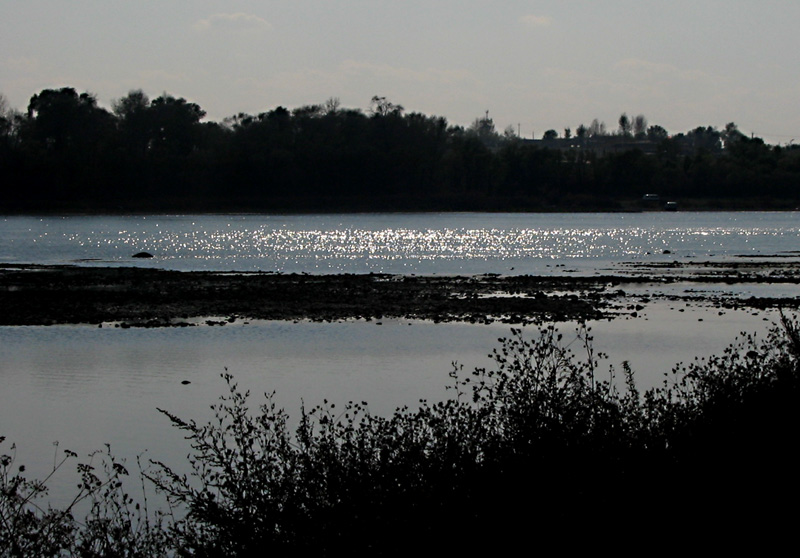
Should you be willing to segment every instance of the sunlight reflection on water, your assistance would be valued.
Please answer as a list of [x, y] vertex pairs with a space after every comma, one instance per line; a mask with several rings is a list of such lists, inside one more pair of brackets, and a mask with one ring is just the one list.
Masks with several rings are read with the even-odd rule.
[[753, 213], [535, 214], [410, 214], [298, 215], [290, 216], [256, 215], [51, 217], [47, 218], [9, 217], [0, 220], [0, 262], [65, 263], [73, 262], [134, 265], [129, 256], [138, 251], [152, 252], [157, 258], [134, 264], [185, 270], [191, 269], [293, 272], [368, 272], [440, 274], [463, 273], [513, 273], [550, 273], [553, 262], [564, 262], [579, 270], [590, 271], [615, 261], [657, 259], [668, 249], [673, 257], [713, 257], [749, 254], [766, 254], [796, 250], [800, 229], [797, 213]]
[[[181, 460], [187, 449], [181, 437], [155, 409], [159, 406], [186, 418], [209, 419], [208, 407], [225, 389], [219, 377], [227, 365], [244, 387], [256, 394], [277, 389], [280, 403], [296, 413], [301, 401], [312, 406], [326, 397], [337, 402], [366, 399], [375, 413], [388, 413], [396, 406], [445, 397], [451, 360], [457, 359], [468, 368], [488, 364], [486, 355], [509, 330], [503, 325], [429, 324], [387, 321], [380, 327], [373, 323], [319, 324], [278, 322], [210, 328], [126, 330], [80, 326], [0, 328], [0, 433], [19, 444], [21, 461], [40, 474], [52, 461], [52, 441], [84, 454], [108, 442], [129, 457], [147, 448], [154, 459]], [[676, 258], [728, 258], [735, 255], [797, 255], [800, 226], [798, 213], [658, 213], [650, 214], [504, 214], [273, 216], [256, 215], [0, 218], [0, 262], [17, 263], [150, 266], [182, 270], [455, 274], [500, 273], [598, 273], [619, 261], [670, 261]], [[762, 316], [741, 312], [724, 314], [688, 306], [681, 312], [665, 304], [648, 306], [637, 319], [596, 324], [597, 348], [610, 353], [614, 364], [628, 358], [645, 388], [654, 384], [678, 361], [722, 350], [738, 332], [766, 327]], [[154, 260], [130, 260], [131, 254], [144, 250], [157, 255]], [[677, 283], [671, 289], [687, 289]]]

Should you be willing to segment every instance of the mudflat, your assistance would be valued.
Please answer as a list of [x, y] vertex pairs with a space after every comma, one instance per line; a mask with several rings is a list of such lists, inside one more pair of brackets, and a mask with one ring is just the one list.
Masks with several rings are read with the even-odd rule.
[[427, 276], [372, 274], [330, 274], [326, 275], [269, 273], [187, 272], [135, 267], [97, 267], [0, 264], [0, 325], [112, 324], [123, 327], [156, 327], [204, 324], [217, 325], [248, 319], [333, 321], [351, 319], [407, 318], [437, 321], [502, 322], [513, 324], [538, 323], [549, 321], [613, 318], [621, 315], [633, 316], [655, 297], [703, 298], [706, 303], [721, 306], [739, 306], [797, 308], [800, 302], [797, 296], [731, 298], [717, 295], [698, 295], [695, 289], [688, 289], [682, 294], [654, 294], [647, 289], [676, 283], [697, 285], [768, 284], [798, 285], [800, 281], [800, 262], [763, 259], [759, 261], [685, 262], [622, 265], [617, 272], [590, 276], [503, 276], [491, 274], [472, 276]]

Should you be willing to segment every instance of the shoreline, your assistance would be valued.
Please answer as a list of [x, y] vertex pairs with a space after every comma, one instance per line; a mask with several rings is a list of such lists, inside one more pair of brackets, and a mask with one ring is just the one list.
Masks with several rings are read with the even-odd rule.
[[[5, 208], [0, 211], [0, 217], [73, 217], [102, 216], [229, 215], [336, 215], [359, 214], [445, 214], [476, 213], [495, 214], [502, 213], [519, 214], [620, 213], [675, 213], [665, 209], [642, 206], [638, 200], [624, 199], [617, 206], [595, 205], [574, 207], [566, 206], [543, 206], [533, 209], [510, 205], [508, 207], [477, 209], [419, 208], [407, 208], [397, 209], [385, 208], [365, 209], [360, 207], [332, 209], [323, 207], [293, 208], [254, 210], [250, 207], [232, 207], [221, 210], [210, 210], [186, 208], [103, 208], [95, 209], [77, 208], [73, 209], [55, 208], [23, 209]], [[706, 213], [723, 212], [746, 213], [792, 213], [800, 211], [800, 205], [794, 200], [787, 200], [780, 203], [741, 203], [742, 200], [730, 200], [714, 203], [701, 199], [682, 199], [679, 211], [683, 213]]]

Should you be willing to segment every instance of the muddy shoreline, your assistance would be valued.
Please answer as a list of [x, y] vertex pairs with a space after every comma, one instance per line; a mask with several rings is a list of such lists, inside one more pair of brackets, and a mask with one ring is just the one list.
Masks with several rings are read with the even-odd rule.
[[655, 297], [702, 301], [713, 306], [796, 309], [800, 303], [796, 296], [743, 298], [699, 295], [691, 288], [682, 294], [658, 295], [648, 289], [679, 282], [701, 285], [769, 284], [800, 285], [800, 263], [766, 259], [758, 262], [746, 261], [643, 264], [624, 264], [617, 272], [589, 277], [565, 276], [427, 276], [372, 274], [321, 275], [262, 273], [186, 272], [134, 267], [97, 267], [0, 264], [0, 325], [111, 324], [121, 327], [158, 327], [203, 324], [218, 325], [250, 319], [334, 321], [353, 319], [376, 320], [394, 318], [482, 323], [499, 321], [511, 324], [541, 323], [550, 321], [612, 319], [621, 316], [634, 317]]

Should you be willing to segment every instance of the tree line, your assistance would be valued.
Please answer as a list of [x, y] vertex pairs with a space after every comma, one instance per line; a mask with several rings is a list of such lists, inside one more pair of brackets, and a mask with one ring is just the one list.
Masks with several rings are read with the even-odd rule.
[[367, 110], [345, 108], [335, 99], [290, 110], [281, 106], [256, 115], [241, 113], [218, 122], [204, 120], [205, 111], [195, 103], [165, 93], [152, 100], [140, 89], [112, 102], [110, 111], [99, 105], [94, 95], [67, 87], [34, 93], [24, 113], [12, 110], [0, 95], [0, 211], [327, 211], [350, 210], [614, 210], [638, 208], [645, 193], [698, 205], [723, 203], [738, 207], [794, 207], [800, 198], [800, 151], [794, 146], [770, 146], [759, 138], [743, 136], [732, 122], [720, 131], [711, 125], [672, 135], [659, 125], [648, 126], [645, 116], [620, 116], [618, 131], [611, 133], [598, 121], [559, 133], [549, 129], [540, 140], [523, 140], [510, 127], [500, 134], [488, 114], [467, 127], [450, 125], [445, 118], [408, 111], [384, 97], [374, 96]]

